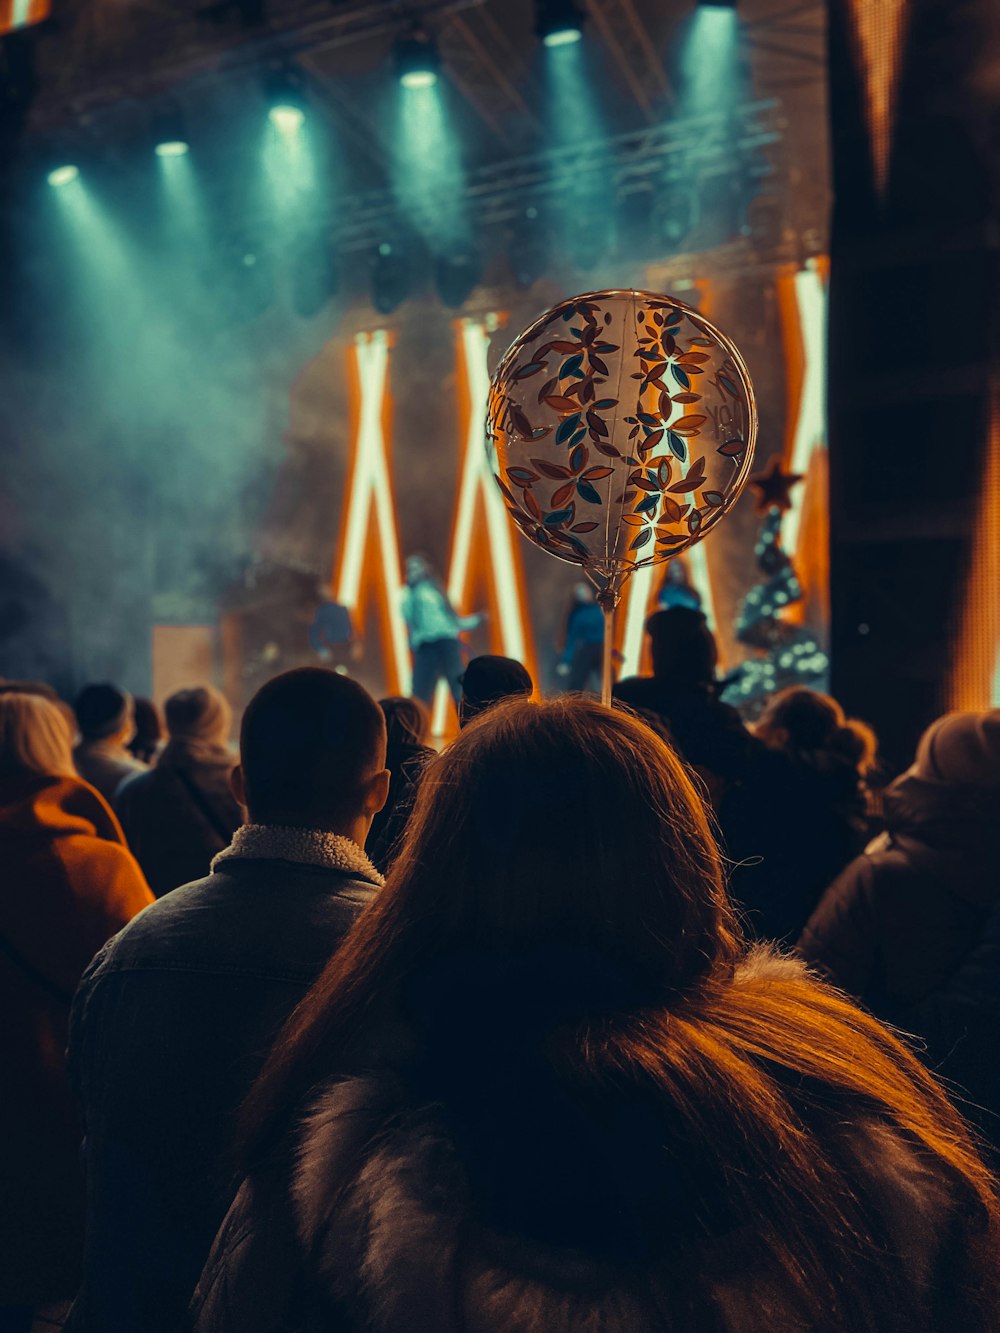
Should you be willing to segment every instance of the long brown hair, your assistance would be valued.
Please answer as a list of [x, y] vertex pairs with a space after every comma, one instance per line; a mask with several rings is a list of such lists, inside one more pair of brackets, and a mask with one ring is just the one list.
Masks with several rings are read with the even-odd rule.
[[65, 717], [58, 706], [43, 695], [11, 692], [0, 694], [0, 776], [25, 775], [76, 776], [72, 753], [72, 735]]
[[[862, 1330], [918, 1326], [897, 1322], [909, 1299], [906, 1273], [884, 1229], [858, 1153], [859, 1125], [879, 1124], [910, 1146], [960, 1207], [964, 1233], [951, 1276], [973, 1327], [988, 1327], [989, 1300], [981, 1275], [998, 1273], [1000, 1223], [993, 1181], [940, 1086], [889, 1031], [793, 964], [748, 962], [702, 804], [674, 753], [636, 718], [578, 697], [538, 703], [513, 699], [482, 716], [426, 769], [406, 838], [387, 883], [296, 1012], [245, 1108], [243, 1143], [248, 1163], [274, 1143], [320, 1082], [362, 1071], [377, 1062], [377, 1036], [383, 1022], [402, 1024], [417, 1049], [450, 1040], [422, 1008], [456, 957], [471, 955], [480, 974], [513, 963], [521, 986], [505, 988], [501, 1023], [538, 1028], [547, 1065], [573, 1097], [598, 1100], [630, 1088], [654, 1097], [675, 1129], [672, 1166], [691, 1208], [659, 1208], [664, 1254], [683, 1247], [697, 1227], [709, 1234], [748, 1224], [754, 1236], [753, 1281], [796, 1321], [781, 1328]], [[426, 1066], [455, 1088], [501, 1058], [489, 1048], [502, 1029], [477, 1033], [480, 1007], [475, 984], [449, 996], [465, 1044]], [[675, 1281], [686, 1290], [685, 1322], [664, 1317], [663, 1327], [714, 1329], [718, 1320], [694, 1273], [680, 1266]], [[549, 990], [524, 959], [566, 958]]]

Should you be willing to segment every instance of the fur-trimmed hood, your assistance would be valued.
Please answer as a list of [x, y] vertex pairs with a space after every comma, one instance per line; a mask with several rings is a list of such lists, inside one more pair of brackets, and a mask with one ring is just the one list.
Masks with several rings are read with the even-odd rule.
[[[353, 1311], [357, 1327], [384, 1333], [543, 1333], [643, 1333], [684, 1326], [672, 1299], [679, 1273], [695, 1264], [707, 1283], [721, 1328], [731, 1333], [762, 1329], [801, 1330], [801, 1324], [760, 1274], [755, 1259], [759, 1242], [753, 1227], [738, 1219], [722, 1234], [698, 1236], [698, 1200], [669, 1190], [669, 1176], [656, 1168], [643, 1121], [609, 1133], [577, 1122], [574, 1108], [562, 1105], [565, 1139], [547, 1123], [549, 1088], [523, 1086], [521, 1070], [507, 1075], [516, 1086], [499, 1119], [486, 1117], [492, 1137], [468, 1137], [450, 1105], [415, 1099], [411, 1083], [384, 1071], [323, 1087], [301, 1128], [291, 1190], [297, 1236], [332, 1309]], [[950, 1209], [948, 1190], [897, 1132], [872, 1120], [858, 1120], [847, 1132], [859, 1180], [868, 1180], [891, 1238], [907, 1256], [915, 1291], [927, 1285]], [[519, 1198], [527, 1191], [539, 1213], [534, 1235], [503, 1222], [502, 1183], [498, 1191], [488, 1160], [511, 1161], [511, 1139], [549, 1132], [540, 1173], [515, 1182]], [[545, 1212], [553, 1206], [565, 1226], [582, 1178], [586, 1188], [607, 1189], [609, 1224], [596, 1245], [568, 1245], [545, 1231]], [[655, 1208], [689, 1209], [691, 1244], [673, 1255], [643, 1247], [639, 1217], [644, 1172], [654, 1178]], [[733, 984], [800, 973], [800, 963], [759, 949], [744, 963]], [[604, 1165], [628, 1180], [621, 1194], [588, 1156], [592, 1144], [599, 1156], [607, 1139], [616, 1141]], [[517, 1120], [516, 1102], [527, 1097], [524, 1120]]]

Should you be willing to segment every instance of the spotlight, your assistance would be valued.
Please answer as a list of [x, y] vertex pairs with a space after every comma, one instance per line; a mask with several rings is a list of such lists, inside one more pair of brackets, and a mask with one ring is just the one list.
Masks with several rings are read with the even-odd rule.
[[170, 107], [160, 112], [154, 119], [151, 126], [151, 133], [155, 155], [164, 158], [183, 156], [189, 151], [186, 129], [181, 111], [176, 107]]
[[439, 50], [433, 38], [421, 28], [415, 28], [405, 37], [398, 40], [394, 48], [394, 59], [397, 75], [402, 86], [409, 89], [429, 88], [436, 84], [441, 63]]
[[371, 259], [371, 289], [373, 306], [380, 314], [387, 315], [396, 309], [410, 294], [413, 284], [413, 272], [408, 252], [400, 242], [386, 239], [379, 243]]
[[270, 105], [268, 117], [277, 130], [285, 134], [295, 134], [301, 127], [305, 118], [306, 98], [302, 76], [296, 69], [288, 66], [276, 66], [268, 71], [265, 77], [265, 94]]
[[576, 0], [536, 0], [536, 33], [547, 47], [558, 47], [580, 42], [583, 32], [584, 16]]
[[58, 188], [65, 186], [76, 180], [80, 174], [77, 166], [67, 163], [56, 167], [49, 171], [47, 178], [48, 185]]

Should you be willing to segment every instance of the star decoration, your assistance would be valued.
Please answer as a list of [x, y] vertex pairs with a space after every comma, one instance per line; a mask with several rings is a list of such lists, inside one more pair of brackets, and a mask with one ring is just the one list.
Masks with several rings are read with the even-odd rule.
[[773, 506], [783, 513], [791, 508], [789, 493], [792, 487], [804, 479], [804, 474], [785, 473], [780, 455], [772, 455], [765, 469], [749, 478], [749, 486], [756, 492], [756, 509], [758, 514], [766, 514]]

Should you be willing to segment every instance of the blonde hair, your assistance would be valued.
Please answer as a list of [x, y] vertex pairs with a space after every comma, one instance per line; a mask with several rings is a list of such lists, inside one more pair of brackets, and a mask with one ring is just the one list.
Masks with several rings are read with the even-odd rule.
[[0, 694], [0, 776], [35, 774], [50, 776], [76, 776], [72, 755], [72, 734], [66, 718], [58, 705], [39, 695], [23, 693]]

